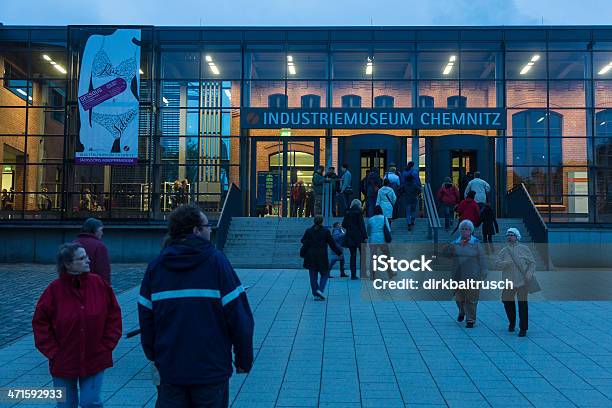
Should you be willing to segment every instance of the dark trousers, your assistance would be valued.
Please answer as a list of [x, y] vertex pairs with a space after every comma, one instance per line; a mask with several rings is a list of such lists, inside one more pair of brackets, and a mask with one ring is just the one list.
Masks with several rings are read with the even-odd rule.
[[446, 204], [442, 203], [444, 204], [441, 204], [441, 211], [443, 214], [445, 218], [445, 230], [449, 230], [450, 228], [451, 223], [453, 214], [453, 211], [454, 205], [450, 205]]
[[184, 386], [165, 384], [160, 384], [158, 399], [156, 406], [160, 408], [185, 408], [189, 407], [198, 408], [226, 408], [229, 404], [229, 380], [218, 384], [194, 385]]
[[349, 247], [350, 255], [350, 263], [351, 277], [356, 277], [357, 253], [358, 249], [360, 251], [360, 247]]
[[493, 235], [491, 234], [484, 234], [484, 231], [483, 233], [483, 240], [485, 247], [485, 248], [488, 253], [493, 253]]
[[[329, 272], [326, 273], [315, 270], [309, 270], [310, 283], [313, 296], [316, 296], [318, 291], [324, 292], [326, 284], [328, 280], [329, 276]], [[319, 280], [319, 274], [322, 275]]]
[[366, 211], [367, 217], [372, 217], [374, 214], [374, 210], [376, 206], [376, 204], [377, 196], [375, 195], [373, 196], [367, 196], [366, 203]]
[[519, 326], [519, 330], [528, 330], [528, 304], [527, 300], [528, 292], [528, 286], [526, 285], [516, 288], [503, 290], [502, 295], [502, 299], [507, 317], [510, 325], [515, 327], [516, 321], [516, 310], [515, 297], [518, 298]]

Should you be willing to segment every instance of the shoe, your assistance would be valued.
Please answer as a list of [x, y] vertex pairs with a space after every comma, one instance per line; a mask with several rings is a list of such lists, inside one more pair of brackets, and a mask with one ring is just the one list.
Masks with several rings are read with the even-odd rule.
[[510, 324], [508, 327], [508, 331], [510, 332], [514, 332], [515, 330], [515, 324]]
[[335, 277], [330, 274], [328, 277], [328, 279], [331, 279]]
[[465, 315], [463, 314], [459, 314], [457, 318], [458, 323], [459, 322], [463, 322], [465, 317]]
[[412, 226], [410, 225], [408, 225], [408, 231], [411, 231], [412, 230]]
[[473, 328], [474, 326], [474, 322], [472, 321], [467, 321], [466, 326], [466, 328]]
[[325, 300], [326, 298], [323, 293], [324, 292], [322, 292], [319, 290], [317, 290], [316, 293], [321, 299], [321, 300]]
[[319, 301], [324, 300], [321, 297], [317, 295], [313, 295], [314, 302], [315, 301]]
[[356, 276], [351, 276], [351, 280], [358, 280], [360, 279]]
[[341, 271], [340, 278], [345, 278], [349, 276], [345, 273], [343, 272], [342, 272]]
[[519, 337], [525, 337], [526, 335], [526, 330], [520, 330], [518, 336]]

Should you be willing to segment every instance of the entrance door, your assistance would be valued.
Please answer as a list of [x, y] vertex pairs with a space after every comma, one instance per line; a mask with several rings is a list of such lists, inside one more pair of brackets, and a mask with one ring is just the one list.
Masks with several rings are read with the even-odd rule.
[[373, 168], [378, 170], [379, 175], [382, 179], [387, 167], [387, 149], [368, 149], [366, 150], [360, 150], [360, 176], [359, 180], [362, 180], [366, 175], [367, 171]]
[[454, 185], [459, 187], [461, 197], [463, 197], [466, 185], [473, 177], [474, 172], [477, 171], [477, 150], [451, 150], [451, 178]]
[[251, 216], [304, 216], [307, 205], [306, 200], [297, 202], [291, 199], [292, 188], [301, 182], [304, 194], [311, 190], [312, 175], [315, 167], [319, 162], [319, 138], [260, 138], [252, 139], [251, 150], [251, 173], [250, 206], [249, 212]]

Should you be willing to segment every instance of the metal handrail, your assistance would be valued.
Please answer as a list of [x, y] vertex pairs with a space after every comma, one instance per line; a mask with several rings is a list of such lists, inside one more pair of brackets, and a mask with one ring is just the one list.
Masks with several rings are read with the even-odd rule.
[[428, 219], [429, 229], [429, 239], [433, 238], [433, 242], [436, 243], [438, 242], [438, 230], [442, 227], [431, 187], [429, 183], [425, 183], [423, 191], [423, 195], [425, 211]]
[[218, 219], [215, 231], [215, 242], [218, 249], [223, 250], [227, 237], [232, 218], [238, 216], [242, 215], [242, 201], [240, 189], [235, 183], [232, 183], [225, 198], [219, 219]]
[[[548, 228], [524, 184], [520, 183], [512, 188], [507, 192], [507, 215], [512, 218], [518, 218], [522, 219], [534, 242], [535, 243], [548, 243]], [[547, 249], [547, 245], [536, 245], [544, 261], [547, 268], [551, 268], [549, 254]]]

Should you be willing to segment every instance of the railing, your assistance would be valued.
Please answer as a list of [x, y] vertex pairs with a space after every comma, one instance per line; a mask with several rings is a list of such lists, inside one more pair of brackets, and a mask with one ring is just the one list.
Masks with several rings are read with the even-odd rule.
[[335, 183], [334, 184], [333, 180], [325, 179], [325, 182], [323, 183], [322, 206], [322, 215], [324, 219], [323, 225], [327, 227], [331, 227], [333, 215], [333, 199]]
[[423, 191], [423, 199], [425, 211], [428, 221], [429, 228], [428, 229], [428, 239], [433, 239], [434, 244], [438, 244], [438, 231], [441, 227], [441, 222], [438, 213], [436, 205], [431, 187], [429, 183], [425, 183]]
[[[511, 218], [518, 218], [522, 219], [534, 243], [539, 244], [548, 244], [548, 228], [540, 214], [524, 184], [520, 183], [508, 191], [506, 200], [507, 208], [507, 216]], [[550, 268], [549, 260], [548, 245], [536, 245], [546, 267]]]
[[241, 216], [243, 213], [241, 192], [239, 187], [236, 184], [232, 183], [224, 200], [222, 210], [215, 229], [215, 242], [218, 249], [223, 250], [227, 237], [232, 218], [236, 216]]

